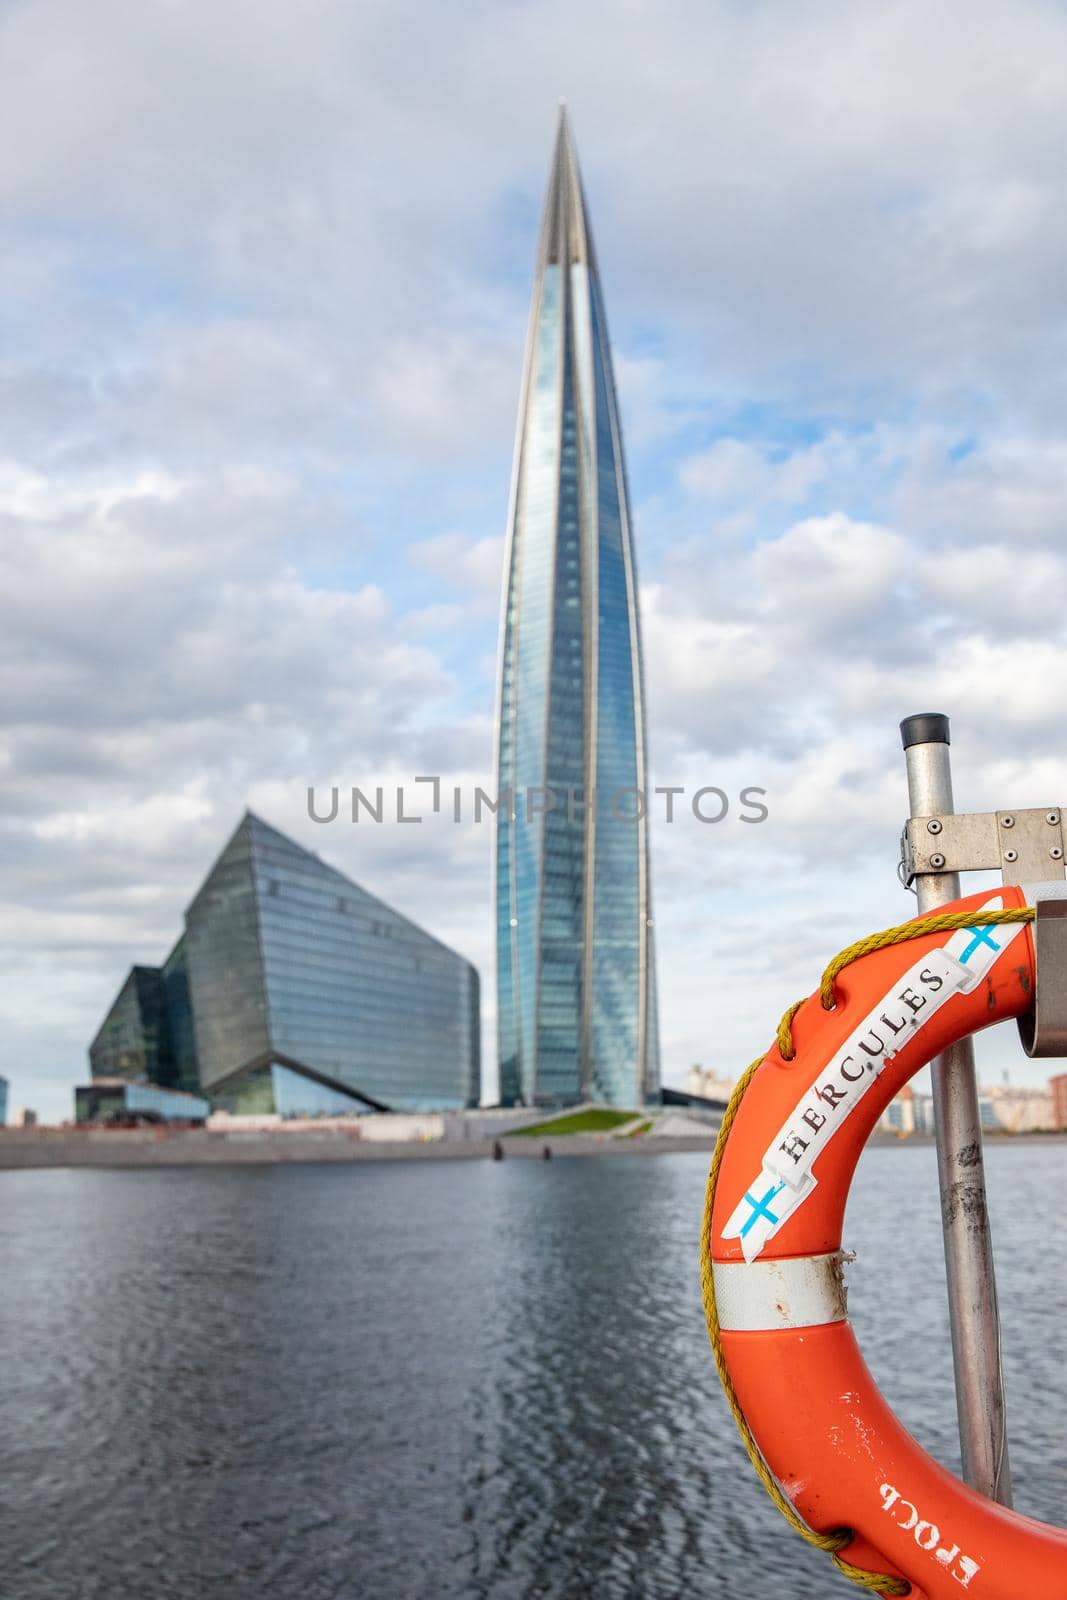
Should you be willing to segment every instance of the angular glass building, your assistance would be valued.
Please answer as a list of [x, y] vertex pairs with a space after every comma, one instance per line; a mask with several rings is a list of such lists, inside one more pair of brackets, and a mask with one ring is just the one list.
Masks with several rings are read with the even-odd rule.
[[588, 1101], [637, 1106], [659, 1091], [659, 1050], [646, 814], [646, 738], [636, 570], [622, 442], [603, 298], [577, 162], [565, 112], [561, 112], [540, 237], [514, 462], [505, 584], [498, 718], [498, 793], [514, 799], [497, 812], [495, 872], [500, 1086], [502, 1103], [555, 1104]]
[[401, 914], [249, 812], [245, 816], [190, 905], [184, 933], [161, 968], [134, 966], [89, 1050], [93, 1079], [121, 1079], [204, 1094], [218, 1109], [287, 1115], [378, 1110], [450, 1109], [478, 1104], [481, 1089], [479, 979], [472, 965]]
[[172, 1020], [167, 991], [168, 975], [181, 968], [182, 944], [180, 940], [162, 968], [139, 965], [133, 966], [88, 1051], [93, 1079], [121, 1079], [131, 1082], [150, 1083], [167, 1089], [193, 1090], [197, 1084], [195, 1054], [179, 1065], [174, 1046]]

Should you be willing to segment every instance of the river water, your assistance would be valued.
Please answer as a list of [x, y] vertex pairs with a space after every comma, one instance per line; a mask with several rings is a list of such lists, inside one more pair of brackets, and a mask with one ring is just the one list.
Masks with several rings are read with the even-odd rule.
[[[702, 1320], [696, 1252], [706, 1159], [703, 1155], [104, 1172], [0, 1172], [0, 1595], [3, 1600], [419, 1600], [632, 1597], [775, 1600], [856, 1592], [782, 1524], [751, 1473], [718, 1390]], [[855, 1182], [845, 1242], [860, 1253], [851, 1275], [851, 1311], [867, 1357], [898, 1413], [929, 1450], [958, 1469], [932, 1148], [871, 1148]], [[1063, 1423], [1067, 1144], [993, 1146], [987, 1161], [1000, 1276], [1016, 1504], [1047, 1520], [1067, 1521], [1067, 1451]]]

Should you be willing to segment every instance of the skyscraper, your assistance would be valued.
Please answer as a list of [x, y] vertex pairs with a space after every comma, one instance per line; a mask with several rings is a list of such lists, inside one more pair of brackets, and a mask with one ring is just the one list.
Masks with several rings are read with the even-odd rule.
[[578, 167], [566, 114], [561, 111], [541, 230], [515, 451], [502, 627], [497, 763], [499, 794], [515, 798], [498, 809], [495, 866], [500, 1087], [502, 1102], [641, 1104], [659, 1089], [659, 1049], [645, 795], [647, 766], [636, 569], [622, 443], [603, 299]]

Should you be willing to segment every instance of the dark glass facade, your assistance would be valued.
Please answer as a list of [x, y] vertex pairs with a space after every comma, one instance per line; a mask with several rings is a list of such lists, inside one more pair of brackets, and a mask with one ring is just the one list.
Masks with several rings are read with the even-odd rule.
[[182, 1091], [195, 1093], [199, 1087], [199, 1076], [187, 964], [185, 958], [185, 941], [183, 936], [176, 944], [161, 969], [161, 976], [174, 1069], [174, 1086]]
[[93, 1076], [118, 1076], [202, 1091], [217, 1106], [234, 1111], [320, 1114], [345, 1110], [457, 1108], [478, 1103], [481, 1089], [479, 981], [470, 963], [313, 854], [248, 812], [187, 910], [185, 931], [161, 969], [133, 968], [90, 1051]]
[[578, 168], [565, 115], [561, 115], [541, 234], [517, 438], [504, 599], [497, 756], [499, 793], [516, 797], [497, 812], [495, 873], [500, 1081], [503, 1103], [552, 1104], [590, 1100], [637, 1106], [659, 1092], [659, 1049], [648, 854], [644, 706], [636, 572], [622, 444], [603, 300]]
[[0, 1128], [6, 1125], [8, 1105], [8, 1081], [4, 1078], [0, 1076]]
[[137, 964], [131, 970], [89, 1049], [91, 1071], [94, 1078], [121, 1078], [131, 1081], [151, 1082], [166, 1087], [178, 1087], [161, 969]]

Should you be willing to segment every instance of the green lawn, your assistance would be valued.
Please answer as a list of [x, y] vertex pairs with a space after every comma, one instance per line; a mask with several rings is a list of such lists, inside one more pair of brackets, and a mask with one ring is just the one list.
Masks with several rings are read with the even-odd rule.
[[647, 1120], [634, 1127], [626, 1137], [632, 1138], [644, 1135], [652, 1128], [652, 1120]]
[[516, 1131], [524, 1136], [537, 1137], [606, 1132], [616, 1128], [632, 1120], [636, 1113], [628, 1110], [622, 1111], [605, 1108], [588, 1108], [525, 1128]]

